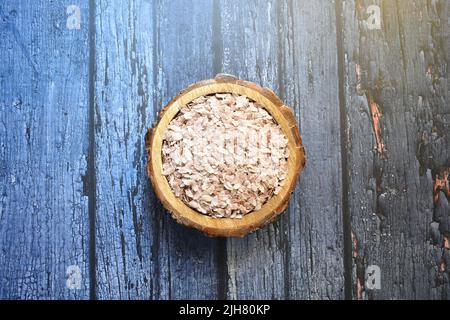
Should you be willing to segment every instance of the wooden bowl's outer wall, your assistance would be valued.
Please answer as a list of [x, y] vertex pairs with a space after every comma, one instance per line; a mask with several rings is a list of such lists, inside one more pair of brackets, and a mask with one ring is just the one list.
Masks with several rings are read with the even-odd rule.
[[[210, 236], [241, 237], [264, 226], [272, 221], [282, 212], [286, 209], [291, 194], [295, 188], [299, 173], [304, 167], [306, 162], [304, 149], [295, 117], [291, 109], [283, 104], [273, 91], [259, 86], [253, 83], [241, 80], [233, 76], [225, 75], [218, 75], [214, 79], [202, 81], [192, 85], [182, 91], [166, 106], [160, 111], [158, 122], [155, 127], [147, 132], [146, 139], [146, 148], [148, 156], [147, 170], [156, 194], [164, 206], [179, 223], [198, 229]], [[162, 156], [161, 152], [164, 132], [172, 119], [176, 116], [181, 108], [197, 97], [220, 92], [229, 92], [247, 96], [262, 105], [274, 118], [280, 126], [288, 139], [288, 147], [290, 154], [288, 161], [288, 172], [285, 184], [279, 194], [273, 197], [258, 210], [245, 215], [242, 219], [220, 218], [213, 218], [199, 213], [189, 207], [173, 194], [166, 178], [162, 173]]]

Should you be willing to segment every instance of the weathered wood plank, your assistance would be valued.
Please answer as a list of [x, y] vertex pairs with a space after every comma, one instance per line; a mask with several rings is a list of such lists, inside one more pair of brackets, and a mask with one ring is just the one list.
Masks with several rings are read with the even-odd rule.
[[301, 177], [289, 217], [290, 250], [289, 269], [289, 288], [299, 288], [289, 296], [298, 299], [344, 299], [344, 258], [342, 196], [341, 145], [338, 74], [338, 66], [336, 36], [336, 20], [335, 5], [333, 1], [293, 1], [290, 10], [292, 25], [292, 44], [284, 44], [290, 49], [285, 56], [293, 62], [285, 61], [284, 89], [286, 102], [294, 106], [299, 118], [301, 132], [307, 155], [307, 166]]
[[117, 299], [152, 298], [153, 292], [155, 270], [152, 262], [153, 222], [150, 209], [156, 205], [150, 194], [145, 172], [144, 136], [147, 124], [152, 122], [153, 111], [148, 108], [153, 96], [152, 84], [153, 74], [153, 28], [152, 24], [153, 10], [151, 3], [143, 1], [125, 2], [96, 1], [96, 72], [95, 91], [96, 95], [95, 118], [96, 127], [95, 136], [96, 190], [97, 194], [96, 217], [96, 280], [97, 299]]
[[[449, 227], [450, 211], [448, 206], [449, 188], [448, 183], [441, 183], [448, 176], [450, 164], [450, 87], [448, 62], [450, 57], [449, 24], [449, 5], [447, 1], [343, 1], [343, 49], [345, 53], [345, 84], [348, 137], [348, 160], [349, 205], [351, 217], [353, 245], [353, 297], [359, 299], [448, 299], [450, 291]], [[365, 270], [370, 265], [380, 266], [381, 274], [381, 288], [373, 290], [365, 285]], [[381, 13], [381, 29], [370, 29], [365, 21], [369, 18], [367, 7], [374, 4], [380, 7]]]
[[[158, 39], [156, 39], [157, 47], [157, 59], [158, 73], [156, 77], [157, 94], [154, 103], [154, 108], [160, 109], [167, 103], [182, 89], [195, 82], [213, 77], [214, 60], [213, 43], [213, 1], [207, 0], [198, 0], [180, 1], [166, 0], [160, 2], [156, 13], [156, 20]], [[159, 213], [157, 217], [159, 225], [158, 230], [161, 239], [166, 239], [160, 247], [158, 253], [161, 257], [161, 275], [167, 278], [167, 283], [162, 282], [161, 286], [166, 286], [171, 299], [216, 299], [221, 297], [224, 264], [221, 262], [224, 249], [220, 240], [207, 237], [198, 232], [184, 227], [178, 224], [165, 211]]]
[[[277, 1], [269, 1], [262, 4], [257, 1], [220, 1], [222, 52], [222, 71], [273, 89], [278, 93], [278, 76], [276, 71], [278, 66], [277, 15]], [[227, 263], [229, 276], [228, 291], [228, 299], [261, 299], [280, 298], [285, 296], [285, 254], [284, 250], [286, 238], [278, 220], [277, 222], [241, 239], [228, 239], [227, 244]]]
[[233, 299], [308, 298], [343, 298], [343, 234], [341, 203], [340, 143], [336, 37], [334, 5], [330, 2], [282, 1], [271, 1], [262, 3], [258, 1], [221, 1], [222, 71], [273, 89], [295, 110], [298, 118], [307, 155], [307, 166], [300, 178], [300, 182], [291, 200], [289, 208], [279, 221], [243, 239], [232, 239], [227, 242], [229, 282], [228, 297]]
[[97, 294], [99, 298], [128, 298], [181, 299], [216, 298], [218, 289], [217, 240], [208, 238], [195, 231], [180, 226], [170, 218], [152, 192], [145, 170], [146, 156], [144, 145], [145, 131], [155, 122], [157, 112], [180, 90], [191, 83], [212, 76], [212, 2], [206, 1], [135, 1], [130, 4], [106, 1], [97, 1], [97, 75], [96, 88], [97, 96], [96, 129], [97, 207]]
[[[85, 299], [89, 297], [89, 223], [87, 194], [83, 184], [87, 169], [88, 129], [88, 31], [89, 9], [86, 1], [78, 2], [59, 1], [50, 4], [46, 1], [2, 1], [0, 7], [0, 214], [0, 299]], [[67, 9], [70, 3], [80, 7], [81, 19], [80, 29], [66, 29]], [[72, 290], [67, 287], [67, 268], [72, 271]], [[79, 270], [81, 277], [79, 287], [75, 278]]]

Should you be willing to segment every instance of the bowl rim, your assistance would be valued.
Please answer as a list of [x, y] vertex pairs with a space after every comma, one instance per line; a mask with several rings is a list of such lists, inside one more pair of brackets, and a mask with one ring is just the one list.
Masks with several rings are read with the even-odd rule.
[[[241, 237], [271, 222], [282, 212], [286, 209], [291, 194], [295, 188], [299, 174], [306, 164], [305, 153], [296, 120], [292, 110], [281, 101], [272, 90], [260, 86], [251, 82], [242, 80], [230, 75], [219, 74], [213, 79], [197, 82], [183, 90], [166, 105], [160, 112], [157, 124], [148, 130], [146, 137], [146, 148], [148, 156], [147, 171], [156, 194], [164, 206], [178, 222], [197, 229], [211, 236], [221, 236], [228, 237], [232, 236]], [[246, 96], [255, 101], [267, 110], [280, 126], [288, 141], [289, 156], [288, 161], [288, 171], [285, 184], [277, 195], [272, 196], [260, 209], [249, 213], [239, 219], [231, 218], [215, 218], [198, 212], [190, 207], [174, 194], [166, 178], [162, 173], [162, 145], [164, 138], [164, 133], [170, 123], [176, 116], [182, 107], [196, 98], [215, 93], [234, 93]]]

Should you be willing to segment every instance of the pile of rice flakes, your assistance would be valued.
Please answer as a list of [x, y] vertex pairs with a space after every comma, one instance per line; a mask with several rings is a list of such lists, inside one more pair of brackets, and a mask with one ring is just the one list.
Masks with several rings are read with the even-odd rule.
[[244, 215], [257, 210], [283, 187], [287, 173], [287, 160], [289, 156], [287, 140], [280, 127], [263, 107], [245, 96], [228, 93], [220, 93], [197, 98], [182, 108], [179, 113], [170, 123], [165, 133], [162, 149], [163, 171], [175, 195], [197, 212], [217, 218], [240, 218]]

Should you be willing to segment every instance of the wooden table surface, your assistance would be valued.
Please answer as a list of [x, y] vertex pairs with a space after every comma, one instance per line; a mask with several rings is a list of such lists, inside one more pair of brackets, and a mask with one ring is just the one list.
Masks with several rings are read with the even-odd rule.
[[[0, 2], [0, 299], [444, 299], [450, 299], [450, 1], [444, 0], [284, 0], [142, 0], [130, 1], [86, 0], [5, 0]], [[185, 86], [223, 72], [272, 88], [296, 113], [308, 160], [286, 212], [275, 223], [242, 239], [209, 238], [175, 223], [157, 200], [146, 176], [145, 131], [154, 123], [158, 111]]]

